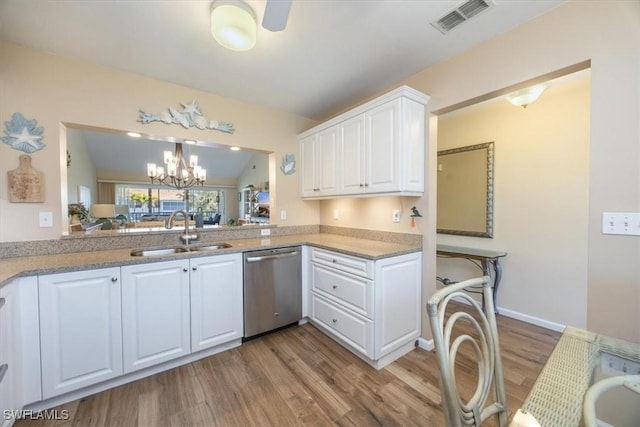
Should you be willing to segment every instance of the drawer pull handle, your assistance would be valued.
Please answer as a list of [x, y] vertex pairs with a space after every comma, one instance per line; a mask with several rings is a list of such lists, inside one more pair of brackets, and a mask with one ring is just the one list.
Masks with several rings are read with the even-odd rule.
[[2, 383], [2, 381], [8, 369], [8, 364], [5, 363], [5, 364], [0, 365], [0, 383]]
[[333, 285], [332, 287], [333, 289], [337, 289], [338, 287], [338, 285]]
[[338, 320], [334, 318], [333, 320], [332, 318], [332, 321], [334, 324], [337, 323]]
[[0, 310], [6, 303], [6, 299], [4, 298], [0, 298]]
[[111, 281], [115, 283], [116, 282], [118, 281], [118, 278], [114, 276], [114, 277], [111, 278]]

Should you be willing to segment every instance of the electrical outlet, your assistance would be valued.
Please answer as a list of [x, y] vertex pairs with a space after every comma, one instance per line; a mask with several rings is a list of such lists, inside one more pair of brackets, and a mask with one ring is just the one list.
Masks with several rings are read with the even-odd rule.
[[392, 221], [395, 223], [399, 223], [400, 221], [400, 210], [396, 210], [398, 209], [394, 210], [393, 211]]
[[286, 210], [281, 210], [280, 213], [280, 220], [286, 220], [287, 218], [287, 214]]
[[52, 212], [40, 212], [39, 215], [39, 226], [44, 228], [48, 228], [53, 226], [52, 222], [53, 220], [52, 216]]
[[262, 229], [261, 232], [261, 236], [268, 236], [272, 233], [269, 232], [272, 230], [268, 229]]

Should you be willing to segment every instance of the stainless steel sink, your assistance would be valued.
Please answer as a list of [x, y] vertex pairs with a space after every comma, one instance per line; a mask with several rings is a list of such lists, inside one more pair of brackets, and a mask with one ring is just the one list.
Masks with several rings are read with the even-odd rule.
[[226, 243], [214, 243], [216, 244], [189, 247], [191, 248], [188, 249], [193, 252], [206, 251], [214, 251], [216, 250], [230, 248], [231, 246], [230, 244]]
[[215, 244], [186, 247], [159, 248], [157, 249], [135, 249], [131, 251], [131, 256], [138, 256], [142, 257], [155, 256], [163, 256], [182, 253], [189, 252], [203, 252], [229, 248], [232, 246], [227, 243], [215, 243]]
[[182, 253], [189, 252], [188, 248], [180, 247], [172, 247], [174, 248], [151, 249], [135, 249], [131, 251], [131, 256], [144, 256], [142, 257], [151, 256], [157, 256], [177, 254]]

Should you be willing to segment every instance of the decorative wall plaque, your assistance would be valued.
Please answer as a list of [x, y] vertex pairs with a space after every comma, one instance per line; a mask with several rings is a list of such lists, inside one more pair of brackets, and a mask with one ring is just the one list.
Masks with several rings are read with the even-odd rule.
[[31, 156], [24, 154], [19, 157], [20, 166], [16, 169], [8, 172], [9, 194], [9, 201], [12, 203], [40, 203], [44, 202], [44, 177], [43, 173], [36, 170], [31, 167]]
[[203, 115], [195, 100], [190, 103], [182, 103], [182, 109], [180, 110], [175, 108], [169, 107], [167, 112], [162, 112], [158, 114], [154, 114], [139, 110], [139, 122], [146, 124], [156, 121], [160, 121], [166, 124], [179, 124], [185, 128], [195, 127], [199, 129], [212, 129], [221, 131], [227, 133], [233, 133], [235, 129], [232, 123], [226, 122], [219, 122], [215, 120], [207, 120]]
[[11, 121], [5, 121], [5, 136], [0, 138], [3, 142], [9, 145], [14, 149], [22, 151], [26, 153], [31, 153], [44, 148], [46, 144], [41, 141], [43, 137], [44, 128], [42, 126], [38, 127], [35, 119], [29, 121], [19, 113], [14, 111]]

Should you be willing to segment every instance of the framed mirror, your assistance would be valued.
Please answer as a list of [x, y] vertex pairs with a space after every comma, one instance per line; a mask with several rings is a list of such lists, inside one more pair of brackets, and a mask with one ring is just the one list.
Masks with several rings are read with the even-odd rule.
[[437, 233], [489, 238], [493, 237], [494, 152], [494, 142], [480, 144], [445, 150], [438, 152], [437, 180]]

